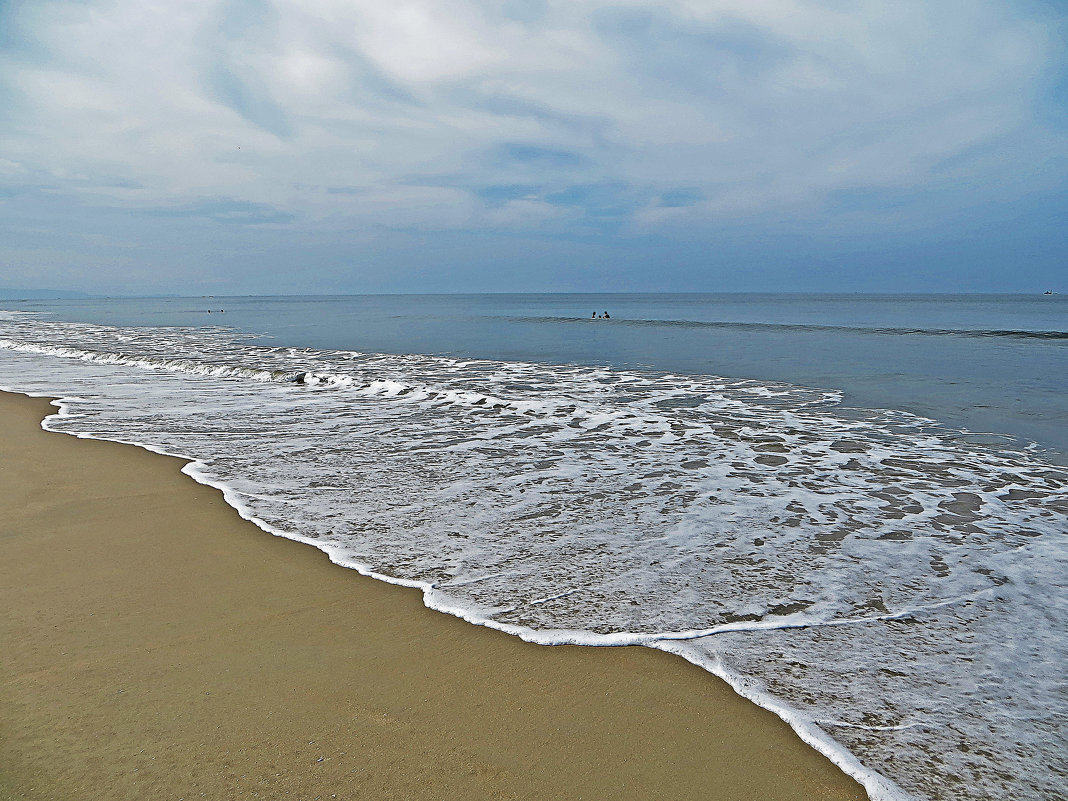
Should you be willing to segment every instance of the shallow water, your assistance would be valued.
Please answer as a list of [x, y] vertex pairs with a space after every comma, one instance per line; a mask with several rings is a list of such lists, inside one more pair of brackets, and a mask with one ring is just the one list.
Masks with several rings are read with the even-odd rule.
[[[92, 308], [140, 327], [64, 322], [24, 313], [0, 318], [0, 360], [12, 389], [67, 397], [63, 416], [49, 419], [49, 428], [139, 444], [196, 459], [196, 477], [225, 488], [230, 502], [267, 529], [317, 545], [336, 561], [388, 580], [422, 587], [428, 605], [541, 643], [641, 644], [673, 651], [729, 679], [739, 690], [791, 721], [800, 734], [865, 782], [873, 797], [1055, 799], [1068, 782], [1064, 616], [1068, 609], [1068, 471], [1055, 463], [1056, 441], [1024, 447], [1023, 437], [977, 436], [901, 409], [853, 406], [841, 390], [667, 368], [665, 362], [698, 360], [699, 344], [673, 349], [669, 344], [715, 319], [670, 323], [596, 322], [506, 308], [491, 321], [456, 324], [463, 300], [322, 302], [318, 320], [305, 319], [309, 301], [213, 301], [236, 327], [143, 324], [187, 322], [194, 301], [124, 302]], [[382, 322], [392, 308], [406, 337], [422, 337], [411, 320], [421, 312], [426, 332], [454, 330], [450, 341], [508, 331], [481, 346], [486, 353], [508, 350], [509, 324], [546, 331], [538, 348], [552, 350], [552, 330], [588, 331], [583, 353], [604, 341], [629, 357], [564, 361], [396, 354], [326, 347], [328, 342], [353, 341], [362, 314], [370, 343], [401, 336]], [[1005, 326], [1007, 318], [964, 320], [959, 312], [935, 324], [964, 334], [862, 334], [870, 338], [951, 340], [929, 363], [948, 360], [960, 343], [1024, 342], [1054, 366], [1068, 340]], [[898, 307], [859, 327], [819, 309], [790, 308], [789, 319], [765, 319], [780, 339], [826, 329], [903, 328]], [[625, 332], [644, 329], [656, 367], [638, 368]], [[787, 307], [770, 303], [745, 314], [773, 318]], [[238, 330], [269, 319], [258, 339]], [[614, 319], [633, 308], [616, 303]]]

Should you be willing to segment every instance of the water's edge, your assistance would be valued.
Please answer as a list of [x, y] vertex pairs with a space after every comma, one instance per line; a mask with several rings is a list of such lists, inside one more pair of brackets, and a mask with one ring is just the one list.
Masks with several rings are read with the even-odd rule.
[[646, 646], [679, 657], [722, 680], [738, 695], [775, 715], [787, 723], [802, 741], [827, 758], [839, 769], [862, 785], [872, 801], [909, 801], [912, 797], [887, 777], [865, 766], [850, 752], [818, 727], [809, 723], [793, 708], [765, 692], [744, 677], [729, 670], [718, 660], [712, 660], [686, 641], [706, 632], [689, 632], [646, 634], [619, 632], [606, 635], [577, 630], [555, 629], [539, 630], [495, 621], [442, 601], [433, 584], [398, 578], [375, 572], [367, 565], [345, 557], [340, 547], [273, 526], [252, 514], [239, 500], [235, 491], [224, 481], [209, 476], [201, 460], [183, 453], [171, 452], [142, 442], [97, 436], [91, 433], [66, 431], [49, 426], [50, 420], [71, 416], [69, 405], [74, 399], [24, 391], [7, 385], [0, 385], [0, 391], [30, 397], [48, 399], [58, 410], [42, 419], [40, 428], [51, 433], [66, 434], [81, 439], [92, 439], [137, 447], [150, 452], [182, 460], [186, 463], [179, 471], [198, 483], [218, 490], [227, 504], [243, 519], [269, 534], [311, 546], [326, 554], [332, 564], [354, 571], [360, 575], [389, 584], [420, 590], [424, 606], [431, 610], [457, 617], [469, 623], [500, 631], [537, 645], [580, 645], [593, 647]]

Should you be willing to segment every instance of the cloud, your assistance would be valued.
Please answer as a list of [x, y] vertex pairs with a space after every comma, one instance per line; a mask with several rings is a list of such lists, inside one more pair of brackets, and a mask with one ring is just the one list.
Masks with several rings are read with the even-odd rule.
[[226, 199], [212, 199], [174, 207], [152, 208], [143, 210], [146, 214], [159, 217], [200, 217], [223, 223], [232, 224], [256, 225], [270, 223], [287, 223], [295, 219], [295, 215], [272, 208], [267, 205]]
[[131, 0], [15, 0], [0, 7], [0, 198], [39, 193], [84, 208], [109, 208], [158, 215], [160, 209], [213, 223], [251, 223], [354, 235], [382, 230], [529, 231], [540, 236], [709, 236], [723, 224], [756, 225], [771, 220], [828, 231], [846, 225], [855, 235], [917, 225], [979, 202], [1009, 202], [1062, 185], [1068, 174], [1065, 99], [1054, 90], [1065, 59], [1064, 14], [1011, 2], [974, 3], [877, 0], [849, 3], [784, 0], [589, 0], [526, 2], [399, 0], [212, 0], [191, 4], [144, 3]]

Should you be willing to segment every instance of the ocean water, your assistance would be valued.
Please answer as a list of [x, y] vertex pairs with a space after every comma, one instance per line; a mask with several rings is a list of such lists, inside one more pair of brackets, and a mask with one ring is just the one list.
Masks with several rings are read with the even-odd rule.
[[1062, 296], [490, 295], [415, 297], [128, 299], [10, 303], [0, 318], [0, 362], [8, 389], [63, 398], [61, 412], [46, 422], [53, 430], [132, 443], [193, 459], [187, 473], [223, 489], [229, 502], [268, 531], [307, 542], [362, 573], [422, 589], [426, 605], [539, 643], [643, 644], [676, 653], [729, 681], [739, 692], [782, 716], [807, 740], [864, 783], [872, 799], [1064, 799], [1068, 779], [1068, 399], [1068, 304]]

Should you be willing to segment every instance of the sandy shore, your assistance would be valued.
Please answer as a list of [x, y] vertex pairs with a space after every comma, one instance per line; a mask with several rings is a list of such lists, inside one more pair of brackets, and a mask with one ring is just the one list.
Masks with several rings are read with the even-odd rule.
[[782, 721], [736, 696], [724, 683], [681, 660], [646, 648], [540, 647], [427, 610], [415, 591], [385, 585], [332, 565], [313, 548], [269, 536], [237, 516], [218, 493], [178, 473], [183, 462], [131, 447], [42, 432], [39, 420], [53, 409], [43, 400], [0, 393], [0, 791], [0, 799], [331, 799], [798, 799], [864, 799], [863, 790], [799, 740]]

